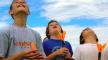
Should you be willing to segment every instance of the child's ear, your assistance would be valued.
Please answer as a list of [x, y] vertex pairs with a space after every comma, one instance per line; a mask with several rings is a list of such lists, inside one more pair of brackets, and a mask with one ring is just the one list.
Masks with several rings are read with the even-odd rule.
[[13, 15], [13, 10], [10, 10], [9, 13], [11, 15]]

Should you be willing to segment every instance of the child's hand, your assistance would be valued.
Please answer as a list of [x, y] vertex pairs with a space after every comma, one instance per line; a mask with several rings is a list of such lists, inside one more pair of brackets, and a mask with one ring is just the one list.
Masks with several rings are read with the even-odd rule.
[[61, 48], [54, 52], [58, 55], [64, 54], [63, 55], [67, 54], [69, 50], [67, 48], [63, 47], [64, 48]]
[[23, 51], [17, 54], [16, 55], [17, 58], [20, 59], [24, 59], [22, 58], [29, 59], [43, 59], [44, 58], [42, 54], [42, 53], [37, 50], [33, 50], [35, 51]]
[[72, 59], [71, 56], [70, 52], [68, 51], [66, 55], [65, 53], [65, 57], [67, 60], [71, 60]]
[[33, 50], [35, 51], [30, 51], [25, 54], [24, 57], [30, 59], [43, 59], [44, 58], [42, 54], [42, 53], [37, 50]]

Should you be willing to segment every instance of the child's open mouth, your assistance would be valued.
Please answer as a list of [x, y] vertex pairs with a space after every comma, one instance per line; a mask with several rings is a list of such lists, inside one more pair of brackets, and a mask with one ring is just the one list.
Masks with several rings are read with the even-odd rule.
[[20, 8], [18, 7], [24, 7], [25, 9], [25, 6], [23, 5], [19, 5], [16, 7]]
[[57, 28], [57, 26], [52, 27], [55, 28]]

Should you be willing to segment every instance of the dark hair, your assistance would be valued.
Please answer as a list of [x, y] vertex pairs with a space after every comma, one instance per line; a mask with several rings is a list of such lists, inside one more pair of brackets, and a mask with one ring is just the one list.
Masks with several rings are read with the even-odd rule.
[[[86, 29], [88, 28], [84, 29], [81, 33], [80, 38], [80, 44], [84, 44], [85, 42], [85, 40], [83, 36], [84, 31], [88, 30]], [[98, 41], [98, 39], [96, 34], [95, 33], [96, 41], [97, 43]]]
[[12, 6], [15, 0], [13, 0], [10, 6], [10, 10], [12, 10]]
[[[12, 6], [15, 0], [13, 0], [10, 6], [10, 10], [8, 11], [11, 11], [13, 9]], [[14, 19], [13, 15], [10, 16]]]
[[49, 30], [49, 24], [55, 22], [61, 27], [61, 31], [63, 34], [63, 30], [59, 23], [55, 20], [51, 20], [48, 24], [46, 30], [46, 35], [48, 39], [50, 39]]

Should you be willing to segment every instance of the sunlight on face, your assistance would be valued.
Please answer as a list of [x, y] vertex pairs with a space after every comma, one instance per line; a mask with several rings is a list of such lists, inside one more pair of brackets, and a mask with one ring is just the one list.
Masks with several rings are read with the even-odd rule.
[[54, 22], [53, 22], [49, 24], [49, 32], [50, 34], [54, 34], [56, 31], [56, 33], [61, 31], [61, 28], [58, 23]]

